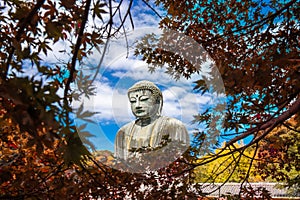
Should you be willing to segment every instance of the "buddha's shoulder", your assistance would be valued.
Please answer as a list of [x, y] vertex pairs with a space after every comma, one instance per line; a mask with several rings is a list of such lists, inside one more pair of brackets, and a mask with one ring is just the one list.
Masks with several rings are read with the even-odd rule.
[[185, 127], [183, 123], [184, 122], [182, 122], [179, 120], [178, 119], [166, 116], [162, 116], [161, 118], [163, 122], [166, 126], [178, 126]]
[[118, 131], [118, 133], [121, 132], [119, 133], [123, 132], [126, 132], [131, 129], [135, 122], [136, 121], [132, 121], [122, 126]]

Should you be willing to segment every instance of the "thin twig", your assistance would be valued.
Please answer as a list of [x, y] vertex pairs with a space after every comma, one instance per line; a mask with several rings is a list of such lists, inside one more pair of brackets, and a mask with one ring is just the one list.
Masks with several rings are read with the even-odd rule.
[[[108, 32], [108, 36], [105, 44], [103, 50], [101, 57], [96, 69], [96, 72], [95, 72], [90, 84], [92, 84], [95, 80], [99, 72], [105, 56], [108, 46], [111, 35], [112, 28], [113, 24], [113, 19], [112, 4], [110, 0], [109, 3], [109, 12], [110, 18], [108, 24], [109, 25]], [[101, 52], [98, 49], [99, 53]]]
[[[127, 50], [126, 58], [128, 58], [129, 54], [129, 47], [127, 35], [126, 31], [124, 26], [122, 27], [123, 29], [123, 31], [125, 39]], [[119, 11], [119, 16], [120, 20], [122, 20], [121, 11]], [[131, 18], [131, 15], [130, 16]]]
[[121, 22], [121, 23], [118, 27], [113, 33], [112, 35], [114, 35], [120, 31], [121, 27], [123, 27], [128, 16], [130, 17], [131, 24], [134, 29], [134, 27], [133, 22], [131, 17], [130, 10], [132, 6], [133, 2], [133, 0], [130, 0], [127, 10], [123, 19]]
[[150, 4], [144, 0], [142, 0], [144, 4], [145, 3], [157, 16], [161, 19], [162, 19], [162, 17]]
[[[285, 10], [289, 8], [292, 5], [298, 1], [296, 0], [292, 0], [292, 1], [288, 3], [282, 8], [271, 15], [264, 18], [259, 21], [256, 22], [248, 25], [246, 26], [241, 27], [238, 29], [226, 32], [223, 34], [210, 39], [205, 42], [211, 42], [219, 38], [221, 38], [228, 35], [245, 30], [249, 28], [253, 28], [253, 27], [257, 29], [259, 27], [263, 26], [266, 21], [274, 19], [277, 16]], [[254, 27], [257, 25], [259, 25], [258, 27]], [[248, 33], [247, 31], [244, 35]]]
[[286, 127], [288, 129], [297, 133], [300, 133], [300, 130], [298, 130], [285, 123], [282, 123], [282, 125]]
[[244, 184], [246, 180], [250, 177], [250, 173], [253, 163], [255, 159], [255, 157], [257, 153], [259, 147], [258, 143], [256, 143], [255, 150], [253, 155], [250, 161], [250, 164], [248, 169], [247, 172], [246, 176], [242, 183], [242, 186]]

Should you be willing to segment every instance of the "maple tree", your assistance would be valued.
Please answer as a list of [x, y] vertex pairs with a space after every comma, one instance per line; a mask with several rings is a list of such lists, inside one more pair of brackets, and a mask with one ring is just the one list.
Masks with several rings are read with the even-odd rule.
[[[190, 169], [219, 160], [223, 157], [236, 154], [243, 156], [247, 148], [252, 148], [255, 152], [249, 163], [249, 169], [245, 177], [245, 182], [248, 177], [257, 153], [261, 151], [260, 146], [263, 140], [268, 137], [272, 131], [278, 131], [282, 125], [287, 126], [294, 134], [299, 135], [300, 115], [300, 87], [299, 22], [300, 1], [294, 0], [282, 2], [278, 1], [196, 1], [192, 0], [182, 1], [156, 0], [156, 4], [163, 6], [168, 12], [166, 16], [161, 17], [160, 28], [167, 30], [160, 35], [150, 34], [140, 42], [135, 53], [148, 63], [151, 64], [149, 70], [154, 71], [158, 68], [166, 68], [166, 72], [176, 79], [183, 77], [188, 78], [199, 73], [194, 89], [199, 92], [226, 95], [226, 105], [218, 117], [213, 107], [196, 116], [194, 122], [204, 125], [205, 129], [194, 134], [194, 145], [191, 151], [195, 158], [195, 162]], [[299, 162], [299, 156], [291, 158], [292, 155], [299, 154], [299, 148], [292, 154], [285, 154], [280, 166], [289, 168], [289, 162]], [[207, 76], [203, 75], [201, 65], [209, 60], [213, 60]], [[218, 85], [210, 82], [211, 77], [222, 79], [225, 90], [219, 90]], [[215, 154], [214, 149], [220, 147], [219, 142], [223, 140], [227, 141], [222, 149]], [[195, 42], [206, 52], [195, 54], [194, 48], [198, 48]], [[176, 47], [180, 46], [184, 51], [172, 51], [171, 43]], [[242, 146], [235, 148], [234, 143], [246, 140]], [[278, 137], [272, 137], [277, 142], [282, 141], [289, 141]], [[183, 35], [192, 39], [178, 41]], [[278, 178], [278, 171], [268, 171]], [[292, 117], [296, 121], [292, 124], [287, 124]], [[206, 154], [202, 152], [209, 153], [199, 162], [198, 158]], [[294, 184], [299, 184], [299, 180], [294, 179]]]
[[292, 125], [297, 122], [292, 118], [286, 122], [288, 123], [277, 128], [267, 137], [262, 141], [260, 149], [258, 153], [257, 160], [255, 167], [256, 174], [260, 174], [263, 179], [279, 182], [284, 182], [292, 193], [299, 193], [299, 154], [299, 135], [296, 130], [291, 130], [288, 125]]
[[[297, 135], [299, 131], [299, 112], [300, 108], [299, 91], [299, 2], [295, 0], [285, 3], [278, 2], [234, 1], [219, 2], [207, 1], [174, 1], [162, 0], [155, 3], [163, 5], [168, 15], [160, 21], [161, 28], [167, 28], [184, 34], [201, 44], [215, 62], [222, 77], [228, 98], [222, 131], [213, 136], [201, 131], [195, 133], [195, 140], [191, 149], [191, 153], [159, 171], [142, 174], [133, 174], [112, 169], [94, 159], [80, 139], [71, 114], [74, 113], [83, 120], [88, 120], [94, 113], [83, 110], [82, 105], [77, 109], [72, 109], [71, 102], [93, 95], [95, 88], [91, 85], [95, 77], [83, 75], [79, 70], [99, 45], [105, 50], [109, 39], [119, 34], [126, 20], [133, 24], [131, 13], [132, 0], [127, 4], [122, 1], [65, 0], [61, 1], [41, 0], [30, 1], [8, 0], [0, 3], [0, 61], [1, 65], [0, 78], [0, 123], [1, 127], [0, 150], [0, 198], [39, 199], [72, 199], [76, 198], [87, 199], [93, 198], [120, 199], [127, 197], [133, 199], [174, 198], [172, 199], [192, 198], [201, 195], [201, 189], [190, 191], [190, 171], [199, 166], [212, 162], [221, 157], [237, 153], [237, 157], [243, 156], [249, 146], [257, 152], [262, 140], [280, 125], [285, 125]], [[201, 69], [175, 54], [153, 46], [149, 48], [143, 44], [138, 47], [136, 54], [143, 55], [143, 59], [158, 66], [169, 64], [168, 71], [175, 79], [182, 75], [187, 78]], [[228, 141], [218, 153], [206, 156], [199, 162], [195, 162], [203, 152], [203, 148], [217, 143], [219, 137], [227, 137]], [[43, 60], [54, 50], [67, 59], [48, 64]], [[205, 114], [194, 117], [196, 122], [210, 124], [214, 115], [208, 110]], [[196, 84], [195, 89], [204, 92], [212, 90], [200, 79]], [[251, 135], [251, 141], [243, 146], [235, 148], [234, 143]], [[293, 115], [296, 123], [289, 125], [285, 123]], [[63, 49], [54, 49], [60, 41], [65, 44]], [[292, 154], [285, 154], [284, 161], [290, 161]], [[87, 137], [82, 140], [93, 149]], [[151, 40], [148, 44], [156, 40], [148, 36], [143, 41]], [[193, 47], [186, 46], [186, 56]], [[71, 90], [71, 84], [78, 86], [78, 90]], [[125, 15], [120, 11], [125, 4]], [[244, 179], [249, 177], [249, 169]], [[251, 160], [248, 167], [254, 166]], [[101, 63], [95, 68], [99, 70]], [[233, 149], [225, 153], [225, 149]], [[144, 1], [148, 6], [150, 1]], [[174, 40], [170, 34], [169, 39]]]

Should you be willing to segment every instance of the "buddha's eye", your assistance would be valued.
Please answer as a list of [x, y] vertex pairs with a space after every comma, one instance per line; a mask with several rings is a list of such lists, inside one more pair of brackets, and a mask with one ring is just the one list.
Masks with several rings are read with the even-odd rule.
[[134, 98], [132, 98], [128, 101], [130, 101], [130, 103], [136, 103], [136, 99]]
[[141, 96], [140, 99], [140, 101], [147, 101], [149, 98], [149, 96], [148, 96], [144, 95], [146, 96]]
[[145, 98], [141, 98], [140, 101], [146, 101], [150, 98], [147, 97]]

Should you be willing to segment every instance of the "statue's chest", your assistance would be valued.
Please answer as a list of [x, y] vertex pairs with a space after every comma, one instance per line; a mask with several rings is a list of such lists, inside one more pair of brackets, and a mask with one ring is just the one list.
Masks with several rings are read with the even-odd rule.
[[158, 146], [160, 143], [165, 131], [164, 130], [164, 126], [165, 124], [163, 118], [160, 118], [153, 123], [146, 126], [141, 126], [133, 124], [130, 131], [129, 137], [129, 141], [128, 145], [129, 149], [136, 149], [148, 147], [154, 148]]
[[149, 125], [144, 127], [138, 126], [133, 127], [133, 131], [131, 135], [131, 139], [130, 146], [132, 148], [137, 148], [148, 147], [153, 145], [153, 141], [151, 140], [155, 139], [153, 137], [158, 134], [155, 130], [155, 128], [153, 125]]

